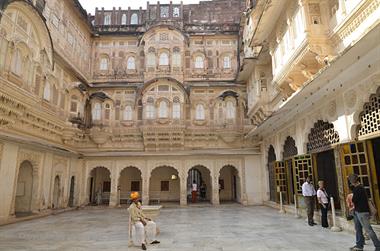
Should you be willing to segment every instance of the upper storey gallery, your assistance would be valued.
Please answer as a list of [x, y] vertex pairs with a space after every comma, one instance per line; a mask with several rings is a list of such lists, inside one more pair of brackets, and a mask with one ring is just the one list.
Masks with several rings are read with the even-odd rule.
[[116, 8], [112, 10], [96, 9], [95, 14], [91, 19], [94, 31], [93, 62], [92, 70], [94, 82], [108, 82], [112, 81], [135, 82], [145, 82], [155, 78], [170, 76], [181, 82], [203, 79], [212, 80], [234, 80], [238, 66], [237, 55], [238, 49], [240, 14], [245, 5], [244, 1], [238, 0], [227, 1], [223, 0], [214, 0], [192, 5], [174, 4], [147, 4], [145, 11], [141, 8], [137, 10]]

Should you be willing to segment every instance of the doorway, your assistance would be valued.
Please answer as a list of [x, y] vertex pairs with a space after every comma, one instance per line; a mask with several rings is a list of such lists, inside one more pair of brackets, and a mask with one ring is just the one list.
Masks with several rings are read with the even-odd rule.
[[57, 175], [55, 178], [54, 182], [53, 197], [53, 201], [52, 208], [55, 209], [60, 207], [60, 177]]
[[374, 157], [375, 167], [377, 179], [378, 191], [380, 191], [380, 155], [380, 137], [376, 138], [371, 140], [373, 149], [373, 153]]
[[293, 160], [291, 159], [286, 159], [285, 161], [284, 159], [286, 172], [287, 178], [287, 190], [288, 194], [286, 203], [287, 202], [289, 204], [294, 204], [294, 193], [295, 195], [294, 188], [294, 177]]
[[75, 178], [76, 177], [72, 176], [70, 186], [69, 202], [69, 207], [73, 207], [74, 205], [74, 199], [75, 183]]
[[20, 166], [19, 170], [16, 190], [15, 207], [15, 213], [17, 217], [24, 216], [31, 214], [32, 208], [32, 201], [33, 179], [33, 169], [32, 164], [28, 161], [24, 161]]
[[333, 149], [330, 150], [318, 153], [315, 155], [316, 157], [317, 174], [318, 180], [316, 180], [316, 182], [319, 180], [323, 180], [325, 184], [325, 188], [327, 192], [328, 195], [333, 197], [334, 199], [334, 204], [336, 209], [341, 209], [339, 197], [339, 192], [337, 182], [337, 178], [335, 162], [334, 151]]

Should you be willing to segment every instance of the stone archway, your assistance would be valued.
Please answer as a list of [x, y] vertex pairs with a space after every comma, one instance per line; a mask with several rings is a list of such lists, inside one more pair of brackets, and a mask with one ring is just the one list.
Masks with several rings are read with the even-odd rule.
[[59, 175], [56, 175], [54, 179], [53, 192], [52, 208], [55, 209], [59, 208], [60, 207], [61, 195], [61, 180]]
[[227, 202], [241, 202], [242, 191], [241, 190], [241, 181], [238, 169], [235, 166], [231, 165], [224, 165], [219, 172], [219, 199], [220, 203]]
[[119, 204], [127, 204], [129, 200], [129, 196], [131, 192], [135, 192], [136, 191], [140, 193], [141, 196], [142, 194], [142, 174], [140, 170], [136, 167], [132, 166], [128, 166], [128, 167], [123, 168], [121, 172], [120, 173], [118, 184], [119, 200]]
[[16, 216], [21, 216], [30, 214], [32, 211], [33, 189], [34, 178], [33, 173], [33, 167], [30, 161], [23, 161], [21, 164], [19, 169], [17, 183], [15, 199], [15, 212]]
[[111, 186], [111, 174], [110, 170], [105, 167], [99, 166], [94, 168], [90, 171], [90, 174], [88, 180], [88, 189], [89, 203], [93, 205], [109, 204], [110, 200]]
[[191, 168], [188, 172], [187, 181], [187, 198], [188, 202], [192, 202], [192, 196], [191, 198], [192, 191], [192, 187], [195, 180], [196, 188], [197, 188], [196, 199], [194, 202], [210, 202], [212, 198], [212, 182], [211, 171], [206, 167], [202, 165], [196, 165]]
[[179, 174], [178, 170], [173, 167], [163, 165], [165, 166], [160, 166], [155, 168], [151, 173], [150, 177], [149, 192], [149, 197], [150, 203], [172, 202], [179, 203], [180, 201], [180, 181]]

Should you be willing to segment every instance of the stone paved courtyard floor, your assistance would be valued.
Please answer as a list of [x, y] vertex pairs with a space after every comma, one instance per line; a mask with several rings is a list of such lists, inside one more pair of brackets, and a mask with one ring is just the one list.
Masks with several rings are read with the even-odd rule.
[[[251, 250], [264, 251], [271, 250], [275, 251], [282, 250], [302, 251], [320, 250], [327, 251], [334, 250], [338, 251], [347, 250], [354, 242], [354, 235], [346, 232], [334, 233], [319, 226], [309, 227], [303, 219], [294, 219], [292, 215], [280, 215], [276, 210], [265, 207], [243, 207], [239, 205], [228, 205], [216, 208], [210, 207], [169, 208], [161, 210], [161, 214], [157, 220], [161, 231], [159, 238], [161, 244], [154, 246], [148, 246], [148, 250], [165, 251], [240, 251]], [[128, 217], [126, 209], [106, 209], [88, 209], [68, 212], [61, 214], [0, 227], [0, 250], [142, 250], [136, 247], [128, 247], [127, 231], [128, 227]], [[365, 250], [375, 250], [371, 243]]]

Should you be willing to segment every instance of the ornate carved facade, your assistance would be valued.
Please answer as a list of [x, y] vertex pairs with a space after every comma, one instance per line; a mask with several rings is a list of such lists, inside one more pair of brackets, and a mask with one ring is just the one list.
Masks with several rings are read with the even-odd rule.
[[[207, 182], [207, 200], [214, 204], [231, 199], [244, 204], [260, 203], [261, 198], [246, 189], [246, 179], [257, 170], [260, 150], [253, 140], [245, 137], [252, 126], [247, 116], [247, 99], [245, 85], [236, 82], [240, 62], [238, 50], [241, 12], [246, 5], [242, 0], [202, 2], [198, 5], [170, 4], [148, 4], [146, 9], [132, 10], [115, 9], [111, 10], [96, 9], [94, 16], [88, 15], [78, 1], [39, 0], [35, 1], [6, 1], [1, 5], [0, 20], [0, 126], [2, 151], [0, 169], [0, 185], [5, 203], [0, 207], [0, 223], [27, 212], [41, 213], [53, 209], [90, 204], [105, 203], [115, 206], [124, 202], [128, 192], [136, 190], [142, 192], [144, 204], [155, 200], [179, 202], [182, 206], [186, 204], [190, 179], [197, 175], [199, 182]], [[203, 15], [212, 11], [212, 15]]]
[[370, 197], [380, 210], [378, 174], [380, 170], [379, 155], [378, 98], [380, 82], [378, 36], [380, 29], [380, 0], [324, 1], [301, 0], [273, 1], [212, 0], [194, 5], [176, 4], [148, 4], [146, 9], [96, 9], [94, 16], [88, 15], [77, 0], [67, 1], [49, 0], [2, 2], [0, 16], [0, 191], [0, 202], [0, 223], [10, 221], [13, 215], [26, 212], [41, 213], [52, 209], [102, 203], [114, 206], [125, 203], [129, 192], [139, 190], [145, 203], [172, 202], [187, 205], [189, 186], [193, 179], [206, 184], [208, 190], [204, 199], [215, 205], [230, 199], [245, 204], [261, 204], [268, 200], [279, 201], [279, 193], [283, 193], [286, 204], [301, 199], [301, 187], [307, 175], [326, 180], [331, 186], [337, 209], [344, 209], [344, 197], [348, 191], [346, 176], [351, 173], [360, 174]]
[[262, 149], [270, 149], [277, 154], [275, 160], [263, 154], [262, 161], [270, 166], [267, 172], [267, 200], [278, 201], [278, 194], [282, 192], [286, 204], [294, 203], [293, 197], [302, 203], [301, 186], [307, 176], [312, 175], [315, 182], [323, 180], [327, 183], [328, 191], [334, 198], [336, 209], [345, 209], [344, 199], [348, 192], [347, 176], [352, 173], [359, 174], [369, 196], [380, 209], [379, 186], [380, 163], [378, 118], [379, 59], [373, 55], [380, 53], [380, 46], [374, 42], [380, 31], [380, 0], [337, 1], [314, 1], [304, 0], [272, 1], [260, 1], [247, 1], [246, 14], [243, 18], [241, 48], [240, 52], [241, 66], [238, 80], [247, 85], [248, 115], [254, 126], [247, 136], [263, 141]]

